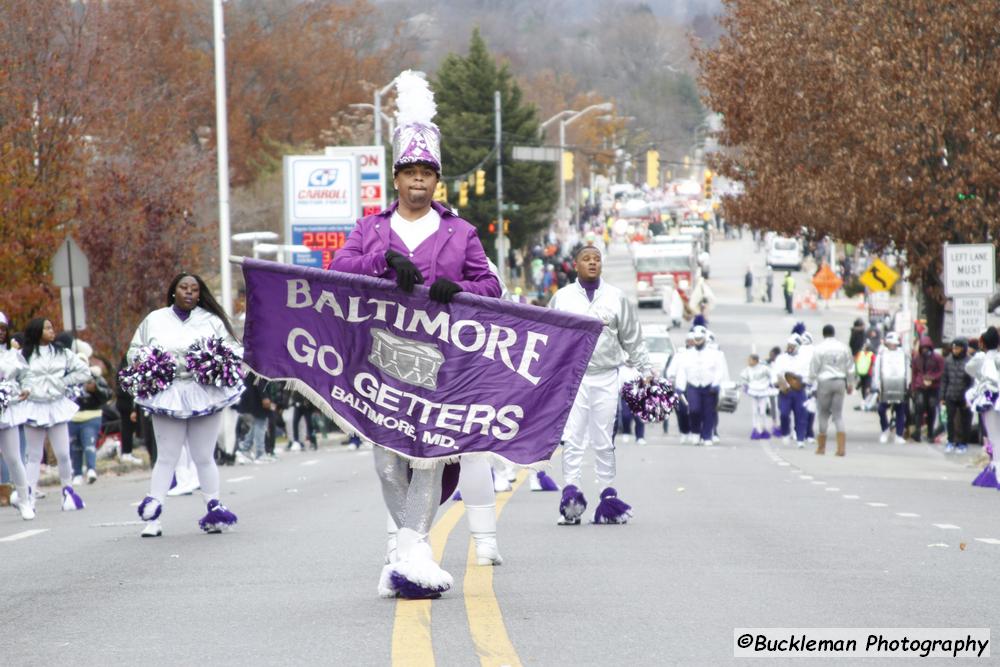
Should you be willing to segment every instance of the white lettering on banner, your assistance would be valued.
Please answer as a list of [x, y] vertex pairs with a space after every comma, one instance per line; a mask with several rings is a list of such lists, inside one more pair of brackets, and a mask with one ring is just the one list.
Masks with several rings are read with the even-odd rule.
[[[343, 371], [343, 360], [339, 353], [330, 345], [317, 346], [317, 341], [309, 332], [304, 329], [296, 327], [289, 332], [286, 344], [286, 348], [290, 356], [296, 361], [312, 368], [315, 361], [323, 371], [334, 377], [339, 376]], [[335, 360], [335, 364], [331, 366], [329, 360], [331, 356]]]
[[409, 310], [404, 306], [389, 300], [349, 296], [346, 314], [335, 293], [321, 289], [315, 300], [307, 279], [289, 279], [287, 283], [286, 307], [293, 309], [310, 308], [321, 314], [326, 311], [336, 318], [350, 323], [383, 322], [399, 331], [413, 333], [419, 330], [465, 352], [481, 352], [481, 356], [492, 361], [499, 361], [505, 367], [536, 386], [542, 378], [532, 373], [532, 364], [541, 358], [540, 348], [547, 345], [549, 335], [532, 331], [527, 331], [520, 357], [516, 363], [511, 352], [519, 343], [517, 330], [492, 323], [486, 325], [474, 320], [459, 320], [451, 322], [451, 314], [444, 310], [431, 318], [427, 311], [420, 309]]
[[[375, 424], [395, 429], [385, 425], [386, 415], [382, 415], [378, 410], [401, 411], [421, 425], [430, 425], [436, 428], [470, 435], [475, 431], [483, 435], [489, 435], [498, 440], [507, 441], [515, 438], [519, 430], [519, 420], [525, 416], [522, 406], [512, 404], [503, 406], [498, 409], [486, 404], [459, 404], [437, 403], [411, 393], [380, 383], [376, 377], [369, 373], [358, 373], [353, 379], [352, 385], [357, 395], [346, 392], [336, 386], [331, 393], [333, 399], [349, 404]], [[366, 403], [359, 398], [366, 399], [372, 403]]]

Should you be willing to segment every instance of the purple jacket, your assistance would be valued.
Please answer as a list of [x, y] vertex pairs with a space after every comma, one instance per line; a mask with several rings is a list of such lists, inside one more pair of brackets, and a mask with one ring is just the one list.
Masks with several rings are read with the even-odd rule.
[[436, 202], [431, 204], [441, 217], [440, 229], [413, 253], [405, 252], [405, 248], [398, 247], [401, 242], [391, 232], [391, 217], [398, 207], [398, 201], [379, 213], [361, 218], [342, 248], [336, 252], [327, 269], [350, 273], [361, 274], [395, 280], [395, 272], [387, 264], [384, 255], [391, 248], [407, 254], [423, 275], [425, 285], [429, 285], [442, 276], [460, 285], [463, 291], [489, 297], [501, 297], [500, 283], [492, 271], [474, 226], [457, 216], [449, 209]]

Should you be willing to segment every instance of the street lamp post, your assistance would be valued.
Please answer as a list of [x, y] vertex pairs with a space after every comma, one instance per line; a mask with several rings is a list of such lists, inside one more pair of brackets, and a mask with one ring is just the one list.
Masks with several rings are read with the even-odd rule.
[[[395, 122], [391, 116], [380, 110], [378, 111], [382, 121], [387, 125], [390, 136], [393, 136], [395, 127]], [[375, 111], [375, 106], [370, 103], [355, 103], [347, 105], [351, 108], [357, 108], [370, 109]], [[381, 145], [377, 135], [374, 141], [373, 140], [374, 145]]]
[[221, 299], [224, 312], [231, 317], [233, 313], [231, 268], [229, 264], [230, 244], [229, 174], [228, 165], [228, 141], [227, 118], [223, 13], [222, 0], [213, 0], [213, 22], [216, 110], [216, 131], [218, 178]]
[[259, 242], [264, 241], [275, 241], [280, 237], [277, 233], [269, 231], [259, 231], [255, 232], [248, 232], [238, 233], [231, 236], [231, 240], [235, 242], [252, 242], [252, 255], [254, 259], [259, 258]]
[[582, 110], [574, 113], [569, 118], [564, 117], [560, 119], [560, 132], [559, 136], [560, 150], [559, 181], [560, 185], [559, 192], [559, 215], [562, 215], [566, 207], [566, 194], [564, 174], [561, 173], [562, 169], [562, 155], [565, 151], [565, 131], [566, 127], [586, 114], [591, 111], [599, 110], [604, 111], [609, 111], [613, 110], [613, 106], [610, 102], [606, 102], [588, 106]]

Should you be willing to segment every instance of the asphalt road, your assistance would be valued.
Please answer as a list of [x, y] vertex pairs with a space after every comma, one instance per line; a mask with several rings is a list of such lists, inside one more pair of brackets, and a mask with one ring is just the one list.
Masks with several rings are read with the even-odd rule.
[[[405, 665], [632, 665], [733, 663], [734, 627], [989, 627], [997, 624], [996, 564], [1000, 558], [1000, 493], [971, 487], [973, 454], [958, 460], [929, 445], [879, 445], [874, 415], [848, 410], [848, 457], [839, 459], [781, 445], [751, 443], [747, 406], [721, 421], [722, 443], [713, 449], [679, 445], [676, 436], [650, 426], [647, 446], [620, 443], [618, 488], [637, 516], [628, 526], [557, 527], [558, 493], [531, 493], [525, 483], [501, 497], [500, 543], [505, 562], [500, 568], [468, 567], [468, 532], [459, 506], [443, 505], [434, 538], [443, 548], [443, 565], [455, 576], [455, 589], [433, 602], [387, 601], [375, 595], [383, 555], [384, 515], [370, 453], [330, 442], [318, 452], [287, 453], [277, 464], [223, 468], [223, 499], [240, 517], [238, 531], [206, 536], [196, 526], [205, 506], [198, 496], [167, 499], [161, 539], [141, 539], [134, 506], [147, 491], [148, 472], [104, 479], [82, 490], [86, 511], [61, 513], [54, 493], [39, 502], [37, 520], [23, 523], [11, 508], [0, 512], [0, 599], [4, 600], [0, 652], [7, 664], [154, 665]], [[713, 248], [713, 285], [721, 303], [709, 317], [736, 375], [752, 347], [762, 352], [784, 340], [796, 318], [816, 333], [824, 321], [834, 322], [844, 339], [856, 312], [845, 306], [787, 317], [778, 303], [743, 305], [742, 276], [748, 260], [761, 265], [748, 241], [720, 241]], [[607, 261], [606, 278], [626, 288], [630, 282], [624, 248], [615, 247]], [[593, 506], [599, 490], [588, 474], [583, 487]], [[645, 322], [665, 321], [659, 310], [643, 309]]]

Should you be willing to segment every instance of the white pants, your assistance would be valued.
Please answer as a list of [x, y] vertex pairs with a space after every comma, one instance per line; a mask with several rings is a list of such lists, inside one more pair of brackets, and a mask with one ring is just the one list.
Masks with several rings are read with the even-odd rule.
[[752, 411], [752, 428], [761, 433], [769, 430], [767, 415], [767, 410], [770, 398], [766, 396], [750, 396]]
[[29, 486], [33, 489], [37, 489], [41, 463], [43, 456], [45, 439], [47, 434], [57, 460], [60, 479], [63, 486], [71, 486], [72, 478], [72, 471], [68, 427], [66, 421], [46, 427], [25, 426], [28, 462], [26, 466]]
[[214, 452], [222, 419], [222, 413], [218, 412], [211, 415], [181, 419], [160, 415], [152, 415], [152, 421], [157, 443], [157, 460], [152, 472], [149, 495], [162, 504], [168, 490], [183, 449], [186, 443], [191, 458], [195, 464], [202, 492], [206, 500], [219, 499], [219, 474], [214, 458]]
[[596, 478], [603, 488], [612, 485], [616, 476], [615, 450], [612, 438], [612, 431], [618, 405], [618, 373], [616, 368], [606, 372], [594, 374], [585, 374], [572, 407], [564, 432], [562, 463], [565, 484], [579, 485], [585, 448], [588, 440], [594, 451]]
[[0, 454], [7, 466], [20, 498], [27, 498], [27, 489], [28, 485], [26, 471], [21, 458], [19, 430], [17, 427], [0, 429]]
[[993, 450], [992, 459], [995, 469], [1000, 463], [1000, 412], [993, 410], [989, 410], [980, 414], [981, 423], [986, 427], [986, 435], [990, 440]]

